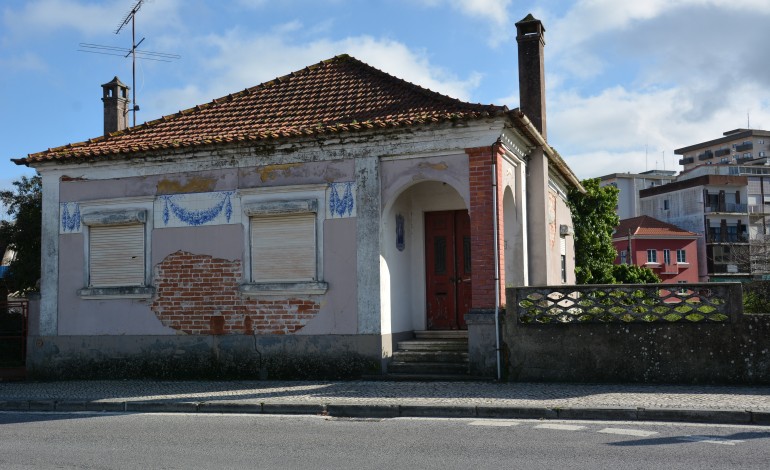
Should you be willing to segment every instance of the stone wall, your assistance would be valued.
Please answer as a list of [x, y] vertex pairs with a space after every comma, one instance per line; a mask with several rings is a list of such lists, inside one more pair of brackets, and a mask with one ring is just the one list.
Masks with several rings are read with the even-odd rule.
[[[505, 379], [512, 381], [677, 383], [690, 384], [770, 384], [770, 315], [734, 315], [730, 321], [718, 323], [692, 323], [688, 321], [673, 323], [578, 323], [524, 324], [517, 322], [516, 314], [510, 307], [503, 317], [502, 328], [502, 348]], [[507, 289], [508, 306], [515, 305], [513, 289]]]
[[154, 335], [84, 336], [32, 336], [28, 337], [27, 378], [34, 380], [117, 379], [276, 379], [351, 379], [370, 374], [377, 375], [381, 369], [381, 337], [377, 335], [243, 335], [239, 334], [219, 335], [201, 335], [172, 336]]

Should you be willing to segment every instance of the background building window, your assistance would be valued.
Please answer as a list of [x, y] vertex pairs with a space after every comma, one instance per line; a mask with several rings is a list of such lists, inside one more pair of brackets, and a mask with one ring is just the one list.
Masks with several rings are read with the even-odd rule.
[[683, 249], [678, 249], [677, 252], [677, 263], [686, 263], [686, 251]]
[[664, 264], [668, 265], [671, 264], [670, 251], [669, 249], [665, 249], [663, 250], [664, 260]]
[[647, 250], [647, 262], [650, 263], [657, 263], [657, 250], [652, 249], [648, 249], [650, 250]]

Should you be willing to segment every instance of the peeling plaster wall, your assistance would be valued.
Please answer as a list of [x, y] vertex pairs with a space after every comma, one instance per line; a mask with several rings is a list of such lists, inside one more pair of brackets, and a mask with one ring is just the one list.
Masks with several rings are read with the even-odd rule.
[[405, 159], [384, 159], [382, 165], [382, 201], [383, 207], [390, 203], [406, 188], [421, 181], [439, 181], [444, 182], [455, 188], [465, 202], [466, 209], [470, 199], [468, 157], [465, 153]]
[[77, 295], [77, 291], [84, 287], [85, 280], [84, 253], [84, 242], [82, 233], [60, 236], [60, 263], [58, 319], [58, 335], [175, 335], [175, 331], [164, 326], [150, 309], [151, 300], [135, 299], [114, 299], [84, 300]]
[[[353, 179], [354, 161], [348, 160], [268, 165], [249, 168], [213, 170], [146, 176], [118, 177], [120, 171], [116, 170], [116, 178], [90, 180], [84, 177], [62, 177], [60, 183], [60, 201], [67, 202], [123, 203], [127, 198], [150, 198], [175, 194], [252, 188], [267, 186], [293, 186], [307, 184], [324, 184], [328, 181], [349, 181]], [[153, 299], [82, 299], [77, 292], [86, 285], [85, 250], [85, 235], [79, 229], [75, 232], [58, 235], [60, 246], [57, 321], [58, 334], [67, 335], [173, 335], [179, 332], [164, 325], [150, 309]], [[301, 330], [303, 334], [356, 334], [356, 218], [326, 219], [323, 224], [324, 279], [330, 286], [320, 303], [312, 321]], [[153, 268], [168, 256], [178, 251], [241, 263], [248, 254], [244, 224], [239, 223], [163, 228], [157, 226], [150, 230], [150, 263]]]
[[356, 241], [356, 218], [346, 218], [342, 219], [327, 219], [324, 223], [324, 281], [328, 283], [329, 289], [321, 299], [319, 314], [297, 333], [301, 335], [342, 334], [356, 334], [356, 329], [358, 314], [357, 310], [356, 295], [358, 289], [356, 271], [357, 258]]
[[123, 198], [128, 197], [153, 196], [167, 194], [231, 190], [237, 187], [238, 181], [238, 174], [236, 169], [225, 169], [227, 170], [206, 171], [146, 176], [122, 177], [119, 170], [111, 179], [74, 179], [62, 178], [60, 186], [61, 202], [80, 201]]

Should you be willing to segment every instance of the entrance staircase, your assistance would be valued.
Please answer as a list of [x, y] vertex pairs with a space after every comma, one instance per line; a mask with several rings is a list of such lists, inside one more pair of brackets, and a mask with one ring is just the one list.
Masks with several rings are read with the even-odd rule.
[[385, 378], [392, 380], [472, 380], [477, 379], [469, 375], [468, 362], [468, 337], [467, 330], [453, 330], [449, 331], [415, 331], [414, 339], [399, 341], [388, 366], [388, 372]]

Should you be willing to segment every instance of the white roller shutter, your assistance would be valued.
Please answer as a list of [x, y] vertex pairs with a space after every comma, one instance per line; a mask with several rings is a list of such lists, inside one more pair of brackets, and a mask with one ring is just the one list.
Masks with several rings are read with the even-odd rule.
[[253, 282], [292, 281], [307, 281], [316, 279], [316, 250], [315, 213], [293, 215], [285, 215], [270, 217], [251, 217], [251, 269]]
[[96, 226], [90, 227], [89, 236], [89, 285], [93, 287], [134, 286], [140, 286], [145, 284], [145, 241], [143, 224], [134, 224], [132, 225]]

